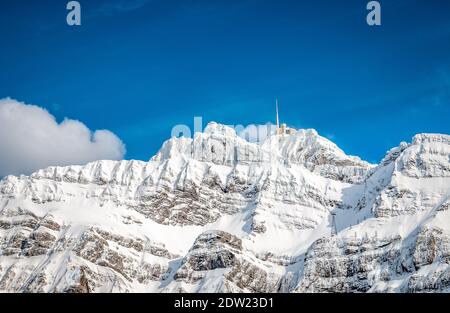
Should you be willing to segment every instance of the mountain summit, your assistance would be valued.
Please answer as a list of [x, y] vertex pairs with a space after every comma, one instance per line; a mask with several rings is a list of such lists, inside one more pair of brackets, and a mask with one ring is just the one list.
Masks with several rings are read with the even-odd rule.
[[29, 176], [9, 176], [0, 181], [0, 291], [9, 292], [357, 292], [450, 292], [450, 136], [439, 134], [420, 134], [390, 150], [377, 166], [347, 155], [333, 143], [312, 129], [273, 135], [260, 143], [251, 143], [238, 136], [233, 128], [210, 122], [204, 132], [195, 134], [193, 138], [170, 138], [150, 161], [97, 161], [81, 166], [51, 167], [37, 171]]

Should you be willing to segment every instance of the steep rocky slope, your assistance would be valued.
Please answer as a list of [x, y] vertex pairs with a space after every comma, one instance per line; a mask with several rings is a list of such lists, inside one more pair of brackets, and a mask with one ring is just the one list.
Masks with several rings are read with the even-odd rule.
[[[40, 170], [29, 176], [9, 176], [0, 181], [0, 291], [5, 292], [179, 292], [231, 291], [237, 292], [450, 292], [450, 135], [416, 134], [411, 144], [403, 143], [389, 152], [379, 165], [375, 166], [346, 154], [335, 145], [312, 130], [301, 130], [293, 135], [273, 135], [261, 144], [250, 143], [236, 135], [234, 129], [211, 122], [203, 133], [196, 133], [193, 139], [175, 138], [168, 140], [150, 161], [96, 161], [83, 166], [51, 167]], [[332, 229], [334, 215], [337, 233]]]

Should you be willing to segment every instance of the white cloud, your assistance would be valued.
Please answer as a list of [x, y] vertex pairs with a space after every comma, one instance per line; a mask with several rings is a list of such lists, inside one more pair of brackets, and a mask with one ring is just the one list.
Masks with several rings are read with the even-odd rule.
[[82, 123], [76, 120], [66, 119], [58, 125], [54, 116], [44, 109], [34, 105], [27, 105], [12, 99], [0, 99], [0, 177], [7, 175], [29, 174], [38, 169], [53, 165], [83, 164], [93, 160], [106, 159], [118, 160], [123, 158], [125, 151], [125, 146], [117, 136], [108, 130], [97, 130], [93, 133]]
[[268, 123], [267, 124], [261, 125], [257, 125], [253, 124], [249, 125], [242, 130], [238, 131], [238, 135], [243, 138], [250, 142], [257, 143], [261, 143], [268, 137], [275, 132], [277, 126], [272, 124]]

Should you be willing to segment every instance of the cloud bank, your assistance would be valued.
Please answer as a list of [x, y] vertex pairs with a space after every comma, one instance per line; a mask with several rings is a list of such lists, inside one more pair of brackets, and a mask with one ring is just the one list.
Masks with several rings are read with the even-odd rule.
[[117, 136], [108, 130], [97, 130], [93, 132], [82, 123], [76, 120], [66, 119], [58, 125], [56, 118], [43, 108], [33, 105], [28, 105], [9, 98], [0, 100], [0, 177], [10, 175], [29, 174], [38, 169], [53, 165], [60, 165], [83, 164], [95, 160], [104, 159], [117, 160], [122, 159], [125, 153], [125, 146]]

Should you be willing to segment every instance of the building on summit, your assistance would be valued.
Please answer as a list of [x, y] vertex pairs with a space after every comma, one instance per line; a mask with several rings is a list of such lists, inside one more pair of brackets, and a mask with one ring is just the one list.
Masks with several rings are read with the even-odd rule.
[[293, 128], [289, 128], [285, 123], [279, 124], [278, 105], [278, 101], [276, 98], [276, 130], [275, 134], [278, 135], [288, 135], [295, 134], [296, 130]]

